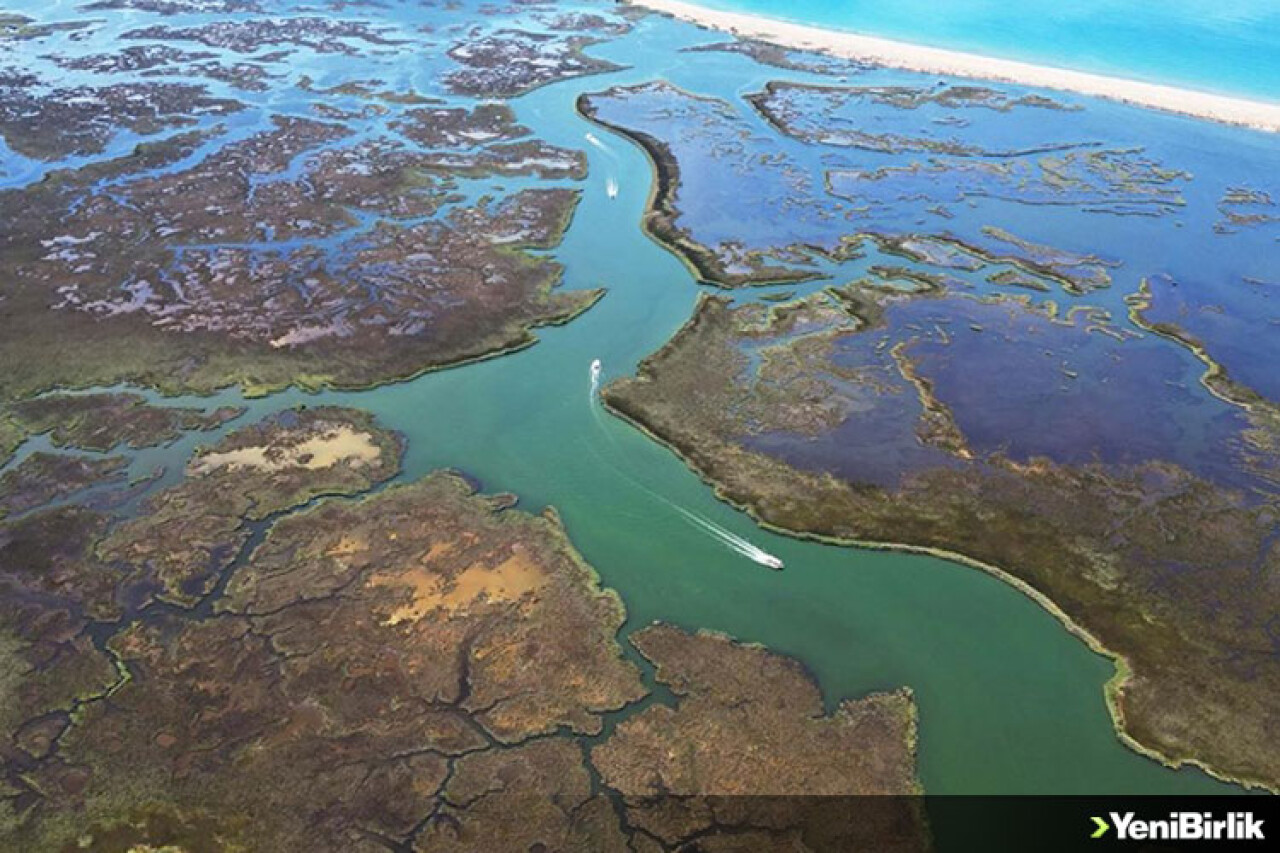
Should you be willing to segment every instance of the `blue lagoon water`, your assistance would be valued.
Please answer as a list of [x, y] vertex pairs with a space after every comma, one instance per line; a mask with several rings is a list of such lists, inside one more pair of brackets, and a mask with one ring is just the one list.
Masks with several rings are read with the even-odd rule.
[[756, 14], [806, 24], [987, 55], [1269, 101], [1280, 101], [1280, 4], [1270, 0], [1168, 0], [1159, 3], [1142, 0], [1026, 0], [1017, 4], [992, 0], [834, 0], [708, 0], [700, 5], [724, 10]]

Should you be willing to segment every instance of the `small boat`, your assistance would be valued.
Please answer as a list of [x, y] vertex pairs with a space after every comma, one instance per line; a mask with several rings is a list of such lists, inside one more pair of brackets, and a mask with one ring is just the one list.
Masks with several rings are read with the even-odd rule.
[[617, 181], [611, 177], [607, 183], [607, 194], [610, 199], [614, 199], [618, 196], [619, 188]]
[[597, 358], [592, 361], [590, 368], [590, 394], [592, 401], [596, 398], [599, 392], [600, 377], [602, 368], [601, 360]]
[[776, 570], [781, 570], [785, 567], [783, 561], [779, 558], [770, 554], [764, 554], [755, 558], [757, 562], [770, 568]]

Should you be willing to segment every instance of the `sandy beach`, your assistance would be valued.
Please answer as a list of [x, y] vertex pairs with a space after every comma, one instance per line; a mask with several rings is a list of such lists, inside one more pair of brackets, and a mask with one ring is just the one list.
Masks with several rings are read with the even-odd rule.
[[1077, 71], [1073, 71], [813, 27], [751, 15], [719, 11], [677, 0], [629, 0], [632, 4], [741, 37], [755, 39], [797, 49], [811, 50], [894, 68], [943, 75], [1022, 84], [1105, 98], [1140, 106], [1271, 132], [1280, 132], [1280, 105]]

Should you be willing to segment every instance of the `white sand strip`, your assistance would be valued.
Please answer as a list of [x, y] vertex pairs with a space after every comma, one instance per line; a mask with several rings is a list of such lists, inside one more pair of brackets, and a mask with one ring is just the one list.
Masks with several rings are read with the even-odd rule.
[[1280, 132], [1280, 105], [1077, 71], [1061, 69], [784, 22], [763, 17], [715, 10], [678, 0], [628, 0], [634, 4], [717, 30], [794, 49], [817, 51], [834, 56], [924, 73], [1015, 83], [1082, 94], [1270, 132]]

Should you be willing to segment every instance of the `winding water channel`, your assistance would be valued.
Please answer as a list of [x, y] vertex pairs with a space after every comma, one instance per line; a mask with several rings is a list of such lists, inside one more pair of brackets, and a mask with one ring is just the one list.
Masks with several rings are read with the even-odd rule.
[[[577, 548], [627, 603], [630, 630], [655, 620], [726, 632], [802, 659], [818, 678], [829, 700], [907, 685], [914, 691], [920, 711], [920, 774], [929, 793], [1038, 792], [1229, 792], [1197, 769], [1172, 771], [1127, 749], [1117, 738], [1104, 703], [1102, 686], [1114, 672], [1111, 662], [1091, 652], [1048, 613], [1007, 584], [975, 570], [928, 557], [830, 547], [772, 535], [724, 504], [670, 452], [599, 409], [591, 394], [590, 362], [601, 359], [604, 381], [632, 372], [639, 360], [662, 345], [689, 315], [700, 288], [679, 261], [643, 235], [639, 222], [652, 182], [651, 166], [639, 148], [576, 115], [576, 96], [612, 85], [689, 72], [646, 64], [643, 68], [552, 85], [512, 102], [520, 120], [549, 142], [587, 150], [592, 168], [576, 218], [556, 256], [566, 267], [566, 288], [606, 286], [608, 294], [598, 305], [567, 326], [540, 330], [540, 343], [524, 351], [364, 392], [286, 393], [249, 401], [250, 414], [226, 428], [297, 403], [348, 405], [368, 410], [410, 441], [402, 479], [415, 479], [441, 466], [460, 469], [480, 480], [485, 490], [516, 492], [525, 508], [557, 507]], [[136, 456], [135, 471], [165, 465], [174, 480], [195, 443], [215, 440], [205, 433]], [[686, 516], [690, 513], [783, 559], [787, 570], [778, 573], [750, 560]], [[699, 90], [729, 97], [758, 81], [714, 76], [715, 63], [700, 66]], [[644, 34], [598, 51], [632, 57], [645, 52]], [[199, 403], [240, 401], [236, 392]], [[21, 453], [41, 448], [46, 439], [35, 439]]]

